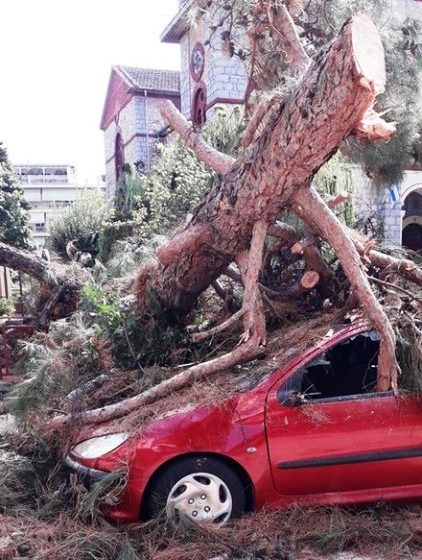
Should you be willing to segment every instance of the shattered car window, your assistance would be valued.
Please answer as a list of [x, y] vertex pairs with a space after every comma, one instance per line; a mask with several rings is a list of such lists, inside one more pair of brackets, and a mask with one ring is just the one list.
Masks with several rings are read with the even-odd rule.
[[313, 360], [290, 377], [282, 387], [282, 392], [294, 392], [301, 396], [301, 402], [308, 402], [317, 400], [365, 394], [375, 393], [377, 378], [377, 365], [380, 341], [380, 337], [376, 331], [372, 330], [352, 337], [336, 345]]
[[301, 391], [311, 398], [329, 398], [375, 392], [377, 376], [377, 364], [379, 348], [379, 336], [375, 330], [357, 335], [335, 346], [308, 364], [304, 370], [302, 378]]

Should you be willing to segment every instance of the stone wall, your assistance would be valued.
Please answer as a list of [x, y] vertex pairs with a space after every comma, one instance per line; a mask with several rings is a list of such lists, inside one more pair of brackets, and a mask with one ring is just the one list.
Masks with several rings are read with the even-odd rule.
[[230, 57], [226, 49], [219, 30], [213, 37], [210, 45], [204, 45], [209, 37], [210, 19], [203, 18], [180, 39], [181, 59], [181, 101], [182, 113], [189, 119], [191, 115], [193, 93], [196, 83], [190, 72], [190, 62], [192, 52], [198, 42], [205, 46], [205, 65], [201, 80], [205, 84], [207, 91], [207, 105], [210, 110], [216, 103], [224, 101], [234, 103], [243, 101], [247, 82], [244, 64], [236, 57]]
[[388, 188], [377, 190], [370, 179], [365, 175], [362, 169], [358, 166], [352, 166], [352, 181], [354, 193], [354, 206], [357, 216], [362, 222], [369, 218], [371, 214], [376, 214], [382, 219], [384, 227], [384, 237], [386, 241], [395, 244], [401, 244], [404, 211], [403, 207], [406, 197], [412, 192], [422, 187], [422, 171], [416, 170], [409, 170], [405, 171], [402, 183], [396, 187], [399, 198], [395, 203], [393, 201]]
[[132, 97], [130, 101], [120, 112], [118, 122], [112, 121], [105, 131], [106, 182], [107, 198], [114, 195], [116, 179], [114, 151], [117, 132], [121, 134], [124, 147], [124, 163], [133, 163], [142, 161], [147, 170], [153, 161], [158, 132], [163, 128], [164, 122], [160, 114], [160, 105], [163, 98], [137, 95]]

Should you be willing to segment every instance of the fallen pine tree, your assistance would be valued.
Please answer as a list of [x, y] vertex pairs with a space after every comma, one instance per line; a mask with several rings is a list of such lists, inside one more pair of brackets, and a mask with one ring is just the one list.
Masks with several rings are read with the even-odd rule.
[[[242, 137], [237, 158], [221, 153], [206, 143], [169, 101], [163, 104], [163, 116], [199, 158], [217, 173], [213, 184], [186, 225], [182, 226], [168, 242], [158, 248], [156, 264], [142, 267], [137, 273], [133, 288], [136, 296], [140, 330], [159, 315], [169, 329], [188, 329], [202, 294], [212, 286], [227, 311], [228, 294], [236, 288], [243, 302], [220, 322], [211, 317], [211, 327], [192, 334], [193, 343], [206, 343], [207, 338], [225, 335], [243, 325], [240, 343], [225, 344], [225, 353], [217, 353], [210, 359], [200, 352], [198, 362], [127, 400], [79, 413], [77, 417], [80, 422], [97, 423], [119, 417], [204, 377], [217, 374], [270, 352], [271, 330], [286, 321], [331, 307], [341, 310], [360, 308], [381, 336], [378, 370], [378, 390], [397, 389], [396, 335], [390, 320], [370, 283], [365, 269], [371, 266], [377, 286], [408, 293], [413, 302], [419, 303], [418, 295], [412, 295], [402, 281], [421, 286], [422, 271], [415, 262], [382, 252], [360, 234], [353, 233], [338, 220], [333, 209], [343, 200], [341, 196], [325, 202], [313, 186], [314, 176], [346, 138], [356, 136], [365, 142], [387, 141], [394, 132], [395, 126], [386, 122], [373, 110], [378, 96], [383, 92], [386, 79], [383, 49], [378, 32], [366, 15], [358, 14], [344, 24], [337, 36], [311, 59], [303, 48], [287, 5], [264, 1], [251, 9], [252, 25], [279, 38], [278, 46], [286, 55], [294, 84], [284, 95], [277, 90], [257, 102]], [[1, 245], [0, 262], [31, 275], [47, 287], [50, 293], [41, 311], [39, 324], [45, 325], [64, 293], [71, 291], [75, 308], [84, 279], [76, 267], [73, 277], [65, 266], [53, 273], [55, 266]], [[302, 219], [304, 234], [279, 220], [288, 212]], [[49, 426], [58, 428], [77, 418], [67, 413], [53, 418]], [[260, 39], [251, 34], [252, 44], [259, 48]], [[271, 264], [277, 260], [277, 275]]]
[[[339, 307], [347, 301], [349, 305], [360, 306], [381, 337], [378, 370], [378, 390], [397, 389], [396, 335], [389, 318], [370, 285], [365, 269], [366, 262], [388, 275], [397, 274], [420, 286], [422, 273], [415, 263], [381, 253], [362, 237], [352, 236], [313, 187], [312, 181], [319, 168], [330, 158], [345, 138], [355, 135], [367, 141], [387, 141], [395, 131], [394, 125], [385, 122], [374, 110], [377, 97], [383, 92], [386, 78], [382, 44], [377, 30], [366, 16], [359, 14], [344, 24], [338, 36], [315, 56], [310, 59], [302, 47], [287, 6], [266, 1], [253, 9], [254, 22], [263, 29], [275, 29], [281, 38], [296, 79], [295, 86], [283, 97], [277, 92], [258, 103], [242, 136], [242, 147], [237, 158], [231, 158], [207, 144], [170, 102], [163, 103], [162, 115], [199, 158], [219, 175], [187, 224], [157, 250], [157, 264], [142, 268], [136, 276], [134, 287], [140, 314], [153, 314], [152, 303], [158, 305], [170, 324], [185, 324], [201, 295], [210, 285], [224, 297], [220, 280], [224, 275], [241, 282], [243, 289], [242, 306], [220, 324], [193, 336], [197, 342], [232, 328], [241, 320], [243, 331], [239, 345], [225, 353], [194, 365], [131, 399], [82, 413], [77, 417], [81, 422], [96, 423], [124, 415], [197, 380], [229, 369], [265, 353], [268, 335], [266, 323], [269, 315], [276, 313], [278, 305], [294, 298], [301, 298], [315, 290], [329, 301], [324, 304]], [[266, 237], [276, 237], [280, 251], [285, 244], [295, 258], [302, 258], [306, 264], [294, 276], [294, 282], [287, 287], [281, 276], [279, 291], [264, 285], [260, 276], [265, 260]], [[326, 242], [334, 251], [345, 277], [343, 293], [338, 298], [335, 276], [321, 254], [322, 242]], [[278, 219], [288, 210], [301, 218], [308, 230], [305, 239], [297, 239], [294, 232]], [[72, 420], [71, 414], [53, 418], [51, 425], [58, 428]]]

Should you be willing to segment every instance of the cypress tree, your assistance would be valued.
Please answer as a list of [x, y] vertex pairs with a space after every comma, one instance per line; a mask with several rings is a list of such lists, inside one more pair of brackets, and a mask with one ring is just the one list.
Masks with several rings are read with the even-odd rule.
[[17, 180], [7, 156], [7, 152], [0, 141], [0, 241], [13, 246], [21, 248], [30, 248], [31, 233], [29, 225], [29, 206], [24, 197], [24, 193], [22, 188]]

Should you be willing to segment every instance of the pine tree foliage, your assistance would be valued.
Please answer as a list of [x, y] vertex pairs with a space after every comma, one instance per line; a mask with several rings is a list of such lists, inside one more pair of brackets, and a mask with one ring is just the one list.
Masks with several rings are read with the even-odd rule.
[[29, 224], [29, 206], [24, 197], [24, 193], [14, 174], [5, 149], [0, 141], [0, 241], [21, 248], [28, 248], [30, 244], [31, 234]]
[[[386, 90], [377, 102], [376, 111], [387, 111], [388, 120], [398, 122], [397, 132], [388, 143], [372, 143], [357, 144], [352, 141], [348, 142], [348, 153], [355, 162], [362, 163], [366, 171], [376, 184], [385, 185], [401, 182], [402, 172], [407, 163], [422, 163], [421, 155], [422, 139], [421, 132], [422, 114], [422, 21], [408, 18], [403, 21], [398, 16], [396, 3], [389, 0], [378, 0], [369, 2], [361, 0], [348, 1], [344, 0], [337, 0], [333, 2], [323, 2], [323, 16], [320, 20], [319, 27], [329, 31], [326, 36], [326, 40], [330, 40], [347, 18], [358, 11], [363, 11], [372, 17], [380, 30], [385, 51], [387, 74]], [[321, 13], [319, 9], [320, 0], [314, 0], [310, 5], [311, 13], [309, 17], [315, 18]]]
[[52, 323], [48, 335], [44, 333], [36, 333], [30, 340], [21, 342], [21, 361], [16, 365], [17, 369], [25, 372], [26, 377], [25, 381], [16, 386], [12, 392], [13, 404], [13, 412], [19, 416], [24, 416], [29, 410], [40, 407], [50, 398], [54, 399], [55, 392], [61, 397], [63, 393], [69, 392], [78, 387], [81, 383], [94, 378], [100, 374], [109, 371], [112, 363], [107, 342], [98, 337], [95, 328], [86, 324], [80, 314], [76, 314], [69, 320], [60, 320]]

